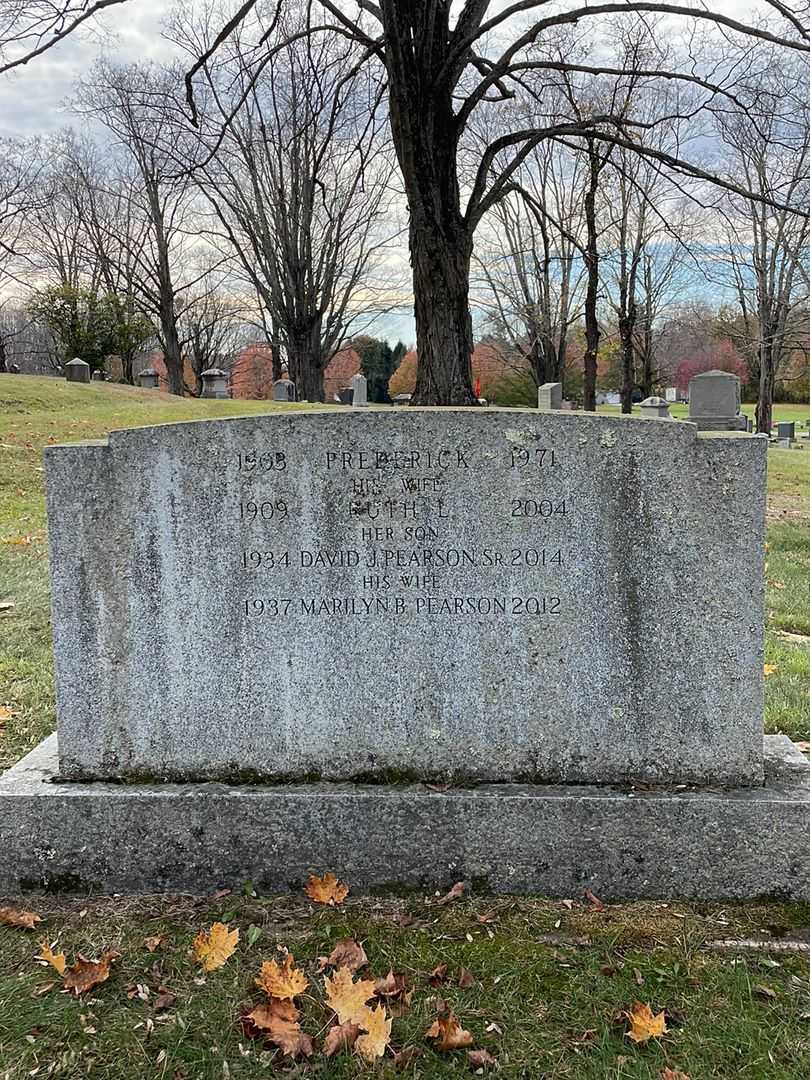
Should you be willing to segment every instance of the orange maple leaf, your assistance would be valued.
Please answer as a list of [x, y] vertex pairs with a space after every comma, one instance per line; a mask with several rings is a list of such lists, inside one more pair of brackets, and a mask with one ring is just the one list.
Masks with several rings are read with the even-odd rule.
[[306, 895], [315, 902], [334, 906], [341, 903], [349, 893], [349, 886], [339, 881], [333, 873], [327, 872], [320, 878], [314, 875], [310, 876], [305, 886]]
[[370, 980], [361, 980], [355, 983], [351, 972], [346, 966], [337, 969], [332, 978], [325, 977], [324, 982], [328, 1003], [337, 1014], [339, 1023], [355, 1022], [362, 1024], [368, 1010], [365, 1003], [375, 994], [375, 983]]
[[263, 963], [259, 975], [255, 981], [257, 986], [265, 992], [270, 998], [291, 999], [300, 994], [308, 987], [309, 983], [303, 972], [294, 967], [294, 957], [288, 953], [285, 957], [280, 967], [275, 960]]
[[386, 1049], [390, 1042], [392, 1020], [387, 1017], [385, 1007], [381, 1005], [373, 1009], [366, 1009], [364, 1017], [357, 1022], [364, 1028], [366, 1033], [358, 1037], [355, 1044], [356, 1051], [366, 1062], [371, 1063], [377, 1058], [384, 1056]]
[[690, 1080], [690, 1077], [684, 1072], [677, 1070], [673, 1070], [667, 1067], [664, 1067], [660, 1076], [660, 1080]]
[[239, 938], [239, 930], [229, 931], [227, 925], [216, 921], [208, 932], [200, 932], [194, 940], [192, 949], [194, 956], [205, 972], [209, 973], [223, 966], [235, 951]]
[[42, 921], [41, 917], [34, 913], [20, 910], [9, 907], [2, 907], [0, 910], [0, 923], [19, 929], [34, 929], [37, 923]]
[[296, 1022], [300, 1015], [299, 1011], [291, 1001], [272, 998], [267, 1002], [261, 1004], [248, 1014], [248, 1018], [259, 1030], [268, 1030], [272, 1022], [279, 1019], [289, 1022]]
[[121, 955], [117, 952], [111, 951], [104, 954], [98, 962], [91, 962], [80, 956], [75, 964], [68, 968], [64, 976], [64, 988], [72, 990], [77, 997], [109, 979], [112, 961]]
[[60, 976], [64, 974], [66, 966], [66, 956], [62, 953], [54, 954], [48, 942], [42, 942], [41, 948], [38, 958], [44, 961], [54, 968]]
[[426, 1038], [436, 1039], [434, 1046], [437, 1050], [446, 1051], [472, 1046], [474, 1039], [473, 1034], [462, 1028], [452, 1010], [440, 1015], [434, 1023], [425, 1033]]
[[667, 1032], [664, 1010], [654, 1016], [649, 1004], [635, 1002], [632, 1007], [625, 1015], [632, 1027], [627, 1033], [628, 1037], [637, 1043], [643, 1043], [654, 1037], [659, 1037]]

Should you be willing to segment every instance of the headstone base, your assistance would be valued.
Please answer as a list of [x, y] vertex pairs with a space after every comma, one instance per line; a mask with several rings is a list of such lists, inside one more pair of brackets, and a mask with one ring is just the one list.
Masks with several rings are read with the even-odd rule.
[[34, 891], [128, 893], [163, 891], [211, 892], [215, 887], [239, 887], [248, 879], [261, 891], [285, 891], [302, 883], [312, 872], [334, 871], [355, 890], [444, 888], [463, 878], [481, 892], [579, 896], [588, 887], [605, 900], [633, 898], [729, 900], [772, 896], [784, 900], [810, 900], [810, 763], [785, 736], [765, 736], [766, 782], [760, 789], [619, 788], [588, 786], [489, 785], [438, 792], [423, 786], [360, 786], [343, 784], [237, 787], [222, 785], [141, 785], [57, 783], [57, 740], [53, 735], [0, 778], [0, 897]]
[[747, 419], [743, 414], [735, 417], [701, 417], [687, 416], [685, 419], [689, 422], [696, 425], [699, 431], [747, 431]]

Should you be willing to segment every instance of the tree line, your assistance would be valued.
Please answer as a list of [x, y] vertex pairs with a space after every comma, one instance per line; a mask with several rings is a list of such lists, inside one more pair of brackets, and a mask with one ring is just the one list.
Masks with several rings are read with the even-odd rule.
[[[491, 340], [534, 383], [563, 380], [590, 410], [607, 369], [628, 412], [639, 389], [646, 394], [674, 376], [664, 343], [680, 313], [708, 302], [716, 341], [728, 340], [745, 370], [756, 389], [758, 430], [769, 430], [775, 388], [806, 378], [810, 119], [805, 93], [810, 39], [801, 14], [780, 2], [767, 5], [767, 17], [750, 24], [703, 6], [645, 2], [546, 5], [530, 0], [494, 5], [483, 0], [337, 3], [252, 0], [231, 7], [207, 0], [182, 0], [164, 27], [177, 57], [171, 65], [97, 63], [78, 84], [74, 127], [53, 137], [3, 141], [0, 166], [0, 367], [17, 340], [42, 348], [117, 353], [130, 380], [137, 350], [152, 338], [163, 352], [171, 391], [187, 392], [186, 363], [197, 373], [232, 354], [248, 327], [282, 355], [302, 398], [323, 400], [323, 371], [342, 344], [372, 331], [389, 312], [413, 304], [418, 358], [413, 403], [468, 404], [475, 400], [471, 360], [475, 336]], [[2, 27], [0, 72], [40, 57], [102, 7], [118, 9], [123, 1], [18, 5]]]

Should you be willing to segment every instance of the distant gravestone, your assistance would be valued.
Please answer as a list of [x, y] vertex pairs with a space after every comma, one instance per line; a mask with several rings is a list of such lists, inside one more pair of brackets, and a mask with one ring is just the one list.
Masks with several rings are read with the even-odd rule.
[[712, 370], [693, 377], [689, 382], [689, 411], [688, 420], [698, 426], [699, 430], [736, 430], [747, 431], [747, 419], [740, 413], [741, 401], [740, 378], [734, 374], [718, 370]]
[[288, 376], [286, 370], [282, 372], [282, 377], [273, 383], [273, 400], [279, 402], [294, 402], [296, 399], [296, 391], [295, 384]]
[[66, 381], [72, 382], [89, 383], [91, 380], [91, 369], [89, 364], [77, 357], [65, 364], [64, 368]]
[[105, 381], [106, 377], [103, 370], [96, 370], [92, 372], [91, 381], [96, 381], [101, 382]]
[[211, 399], [228, 399], [230, 396], [228, 388], [228, 372], [218, 368], [211, 368], [201, 372], [202, 388], [201, 397]]
[[368, 405], [367, 394], [367, 381], [365, 377], [362, 373], [357, 373], [352, 377], [351, 382], [352, 397], [351, 404], [355, 407], [364, 407]]
[[777, 423], [777, 437], [782, 440], [787, 440], [789, 441], [795, 439], [795, 422], [783, 422], [785, 421]]
[[667, 387], [665, 391], [665, 398], [668, 403], [676, 403], [678, 399], [678, 391], [677, 387]]
[[538, 404], [537, 406], [539, 410], [558, 410], [562, 408], [562, 384], [558, 382], [544, 383], [538, 387]]
[[656, 396], [651, 396], [641, 402], [639, 407], [641, 415], [648, 418], [656, 418], [671, 419], [668, 402], [663, 398]]
[[140, 388], [159, 389], [159, 377], [157, 371], [153, 368], [149, 367], [141, 371], [138, 376], [138, 380]]

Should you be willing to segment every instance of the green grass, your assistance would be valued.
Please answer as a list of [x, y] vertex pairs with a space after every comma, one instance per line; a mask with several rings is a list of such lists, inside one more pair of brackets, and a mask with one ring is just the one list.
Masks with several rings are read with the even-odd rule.
[[[7, 1080], [37, 1075], [82, 1080], [140, 1080], [144, 1077], [197, 1080], [267, 1076], [444, 1078], [470, 1076], [465, 1051], [439, 1054], [423, 1039], [442, 997], [481, 1046], [498, 1059], [503, 1080], [658, 1080], [664, 1067], [682, 1071], [695, 1080], [804, 1080], [810, 1060], [810, 962], [807, 956], [745, 951], [721, 952], [708, 946], [718, 939], [764, 938], [773, 944], [783, 935], [807, 934], [810, 912], [806, 905], [729, 907], [642, 903], [611, 906], [599, 913], [582, 903], [476, 898], [442, 908], [419, 897], [407, 901], [348, 900], [344, 909], [314, 909], [302, 898], [227, 897], [209, 901], [161, 897], [134, 901], [104, 900], [40, 905], [45, 922], [32, 933], [0, 928], [0, 1075]], [[317, 1053], [309, 1066], [284, 1066], [279, 1053], [245, 1035], [238, 1019], [261, 999], [252, 982], [262, 962], [288, 947], [311, 983], [301, 1000], [304, 1027], [319, 1048], [330, 1017], [316, 960], [346, 936], [363, 941], [372, 976], [404, 972], [412, 1001], [392, 1023], [392, 1053], [414, 1045], [423, 1051], [404, 1072], [396, 1072], [392, 1056], [372, 1068], [347, 1055], [326, 1062]], [[108, 948], [122, 952], [109, 980], [78, 1001], [54, 987], [39, 995], [57, 976], [32, 960], [39, 941], [56, 939], [70, 962], [79, 952], [92, 959]], [[241, 931], [240, 947], [223, 968], [203, 978], [188, 954], [194, 935], [219, 918]], [[668, 1035], [636, 1047], [627, 1037], [623, 1013], [638, 1000], [667, 1013]], [[451, 975], [463, 965], [473, 974], [474, 986], [462, 990], [451, 980], [438, 988], [428, 985], [428, 973], [446, 963]], [[172, 1008], [156, 1014], [153, 1005], [159, 986], [177, 996]], [[153, 955], [144, 948], [144, 937], [162, 935], [166, 941]], [[398, 920], [406, 909], [417, 922], [403, 929]]]
[[[710, 949], [715, 938], [810, 936], [809, 905], [692, 906], [681, 904], [626, 904], [595, 913], [587, 904], [477, 898], [440, 908], [416, 896], [406, 900], [349, 900], [344, 910], [313, 909], [303, 898], [230, 896], [212, 900], [166, 897], [135, 900], [30, 901], [46, 921], [32, 934], [0, 926], [0, 1080], [46, 1077], [62, 1080], [235, 1080], [276, 1075], [344, 1080], [366, 1076], [434, 1079], [471, 1076], [464, 1051], [439, 1055], [422, 1038], [442, 996], [477, 1041], [498, 1059], [503, 1080], [659, 1080], [665, 1066], [699, 1080], [807, 1080], [810, 1071], [810, 960], [807, 955]], [[16, 713], [0, 729], [0, 769], [11, 764], [54, 728], [54, 714], [41, 453], [48, 441], [103, 437], [112, 427], [272, 410], [267, 402], [184, 402], [157, 393], [110, 386], [72, 387], [60, 381], [0, 375], [0, 601], [16, 605], [0, 614], [0, 701]], [[288, 946], [313, 983], [302, 1001], [305, 1029], [320, 1044], [328, 1019], [316, 959], [347, 935], [362, 939], [377, 977], [391, 969], [404, 972], [414, 993], [409, 1010], [394, 1019], [393, 1048], [418, 1046], [423, 1054], [398, 1073], [391, 1056], [372, 1069], [349, 1057], [295, 1066], [244, 1033], [238, 1018], [259, 999], [252, 982], [262, 962]], [[780, 638], [779, 633], [810, 635], [810, 460], [801, 453], [770, 451], [767, 660], [777, 668], [767, 681], [767, 728], [810, 740], [810, 643]], [[79, 952], [93, 959], [109, 948], [122, 952], [109, 981], [78, 1001], [46, 984], [59, 980], [32, 959], [42, 939], [57, 940], [71, 961]], [[202, 978], [188, 955], [192, 939], [217, 918], [241, 929], [238, 952], [223, 969]], [[637, 999], [668, 1012], [669, 1035], [639, 1048], [626, 1038], [622, 1014]], [[476, 980], [473, 988], [429, 987], [425, 976], [440, 963], [468, 967]], [[166, 1013], [154, 1013], [154, 998], [161, 985], [177, 997]], [[158, 934], [167, 942], [153, 955], [142, 941]], [[418, 921], [405, 929], [393, 917], [407, 909]], [[494, 907], [495, 920], [481, 924], [476, 916]], [[248, 928], [259, 930], [257, 941], [248, 945]]]

